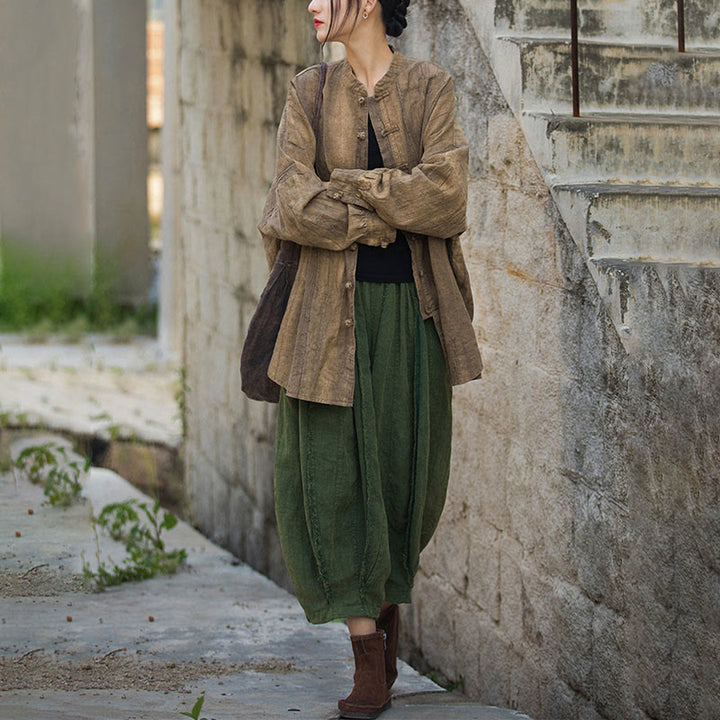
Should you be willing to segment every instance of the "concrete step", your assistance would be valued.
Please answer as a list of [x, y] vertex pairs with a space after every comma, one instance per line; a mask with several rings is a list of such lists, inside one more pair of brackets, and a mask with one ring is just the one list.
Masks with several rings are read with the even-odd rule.
[[641, 114], [596, 114], [575, 118], [570, 115], [556, 115], [525, 113], [522, 126], [536, 151], [536, 158], [550, 183], [583, 183], [600, 181], [621, 184], [640, 183], [654, 185], [666, 184], [720, 186], [720, 116], [672, 116]]
[[[579, 31], [581, 37], [603, 37], [630, 40], [637, 42], [665, 42], [675, 44], [677, 40], [677, 0], [582, 0], [578, 3]], [[551, 33], [559, 32], [569, 36], [570, 30], [570, 4], [568, 0], [497, 0], [495, 6], [495, 25], [498, 32], [530, 32], [541, 31]], [[685, 0], [686, 47], [720, 45], [720, 12], [716, 6], [713, 12], [704, 0]]]
[[[656, 45], [626, 45], [587, 41], [580, 45], [580, 94], [581, 112], [606, 111], [715, 115], [720, 107], [720, 53], [681, 54], [671, 47]], [[496, 57], [521, 69], [520, 84], [522, 110], [557, 114], [570, 113], [572, 104], [569, 42], [550, 38], [505, 36], [497, 39], [505, 47]], [[508, 97], [512, 107], [518, 91], [509, 90], [515, 85], [516, 73], [510, 68], [505, 83], [501, 78], [501, 85], [511, 93]]]
[[696, 323], [702, 312], [715, 307], [720, 286], [720, 187], [711, 188], [596, 184], [556, 186], [551, 189], [559, 209], [596, 285], [599, 294], [621, 341], [627, 352], [637, 357], [650, 355], [657, 350], [659, 337], [677, 336], [677, 324]]
[[586, 259], [619, 257], [708, 266], [720, 266], [720, 187], [686, 187], [597, 184], [555, 185], [552, 191], [562, 215], [581, 252]]
[[627, 352], [639, 358], [656, 356], [658, 346], [672, 348], [680, 342], [687, 342], [687, 329], [691, 327], [696, 334], [703, 335], [699, 328], [715, 326], [717, 299], [720, 294], [720, 266], [677, 262], [667, 262], [651, 259], [618, 257], [614, 258], [589, 258], [588, 266], [620, 339]]

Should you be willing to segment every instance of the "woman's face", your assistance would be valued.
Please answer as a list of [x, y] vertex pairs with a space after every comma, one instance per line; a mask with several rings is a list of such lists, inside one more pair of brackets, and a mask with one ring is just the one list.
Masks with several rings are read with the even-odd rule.
[[[313, 17], [317, 40], [321, 43], [331, 41], [344, 42], [350, 35], [356, 24], [358, 4], [352, 0], [310, 0], [308, 10]], [[332, 28], [330, 28], [331, 20], [331, 1], [333, 5], [332, 12]]]

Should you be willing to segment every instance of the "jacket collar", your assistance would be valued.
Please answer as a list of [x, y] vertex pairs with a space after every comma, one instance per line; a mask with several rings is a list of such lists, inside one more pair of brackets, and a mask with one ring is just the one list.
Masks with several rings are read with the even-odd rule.
[[[393, 53], [393, 57], [390, 66], [384, 75], [379, 79], [374, 88], [374, 95], [377, 99], [389, 87], [400, 72], [405, 62], [405, 57], [391, 46], [389, 46]], [[346, 57], [342, 61], [342, 74], [351, 89], [367, 95], [367, 90], [364, 84], [356, 77], [350, 64]]]

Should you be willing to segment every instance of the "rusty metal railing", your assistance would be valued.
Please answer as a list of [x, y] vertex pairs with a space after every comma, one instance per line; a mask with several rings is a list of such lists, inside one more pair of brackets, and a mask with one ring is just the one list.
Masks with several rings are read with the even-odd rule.
[[[579, 63], [578, 10], [578, 0], [570, 0], [571, 44], [571, 74], [573, 117], [580, 117]], [[677, 21], [678, 51], [682, 53], [686, 52], [685, 43], [685, 0], [677, 0]]]
[[684, 0], [677, 0], [678, 20], [677, 19], [678, 42], [678, 51], [684, 54], [685, 50], [685, 13]]
[[579, 94], [579, 51], [578, 28], [578, 11], [577, 0], [570, 0], [571, 20], [571, 71], [572, 91], [573, 113], [573, 117], [579, 117], [580, 113]]

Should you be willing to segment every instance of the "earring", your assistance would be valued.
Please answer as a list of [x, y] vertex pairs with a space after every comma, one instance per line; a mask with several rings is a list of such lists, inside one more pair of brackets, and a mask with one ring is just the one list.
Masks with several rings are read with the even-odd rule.
[[362, 15], [363, 19], [367, 19], [368, 18], [368, 14], [367, 11], [364, 11]]

